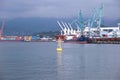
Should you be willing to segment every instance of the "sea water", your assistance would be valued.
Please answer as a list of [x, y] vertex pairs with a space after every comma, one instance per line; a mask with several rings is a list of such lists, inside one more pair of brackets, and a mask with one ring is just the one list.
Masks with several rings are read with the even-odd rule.
[[56, 52], [57, 44], [56, 42], [1, 42], [0, 45], [0, 80], [120, 80], [120, 45], [118, 44], [73, 44], [63, 43], [62, 46], [63, 51], [61, 52]]

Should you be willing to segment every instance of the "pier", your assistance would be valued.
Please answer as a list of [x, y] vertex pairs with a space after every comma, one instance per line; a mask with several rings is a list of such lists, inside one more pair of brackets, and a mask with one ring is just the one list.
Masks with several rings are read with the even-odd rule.
[[92, 38], [88, 40], [88, 43], [101, 44], [120, 44], [120, 38]]

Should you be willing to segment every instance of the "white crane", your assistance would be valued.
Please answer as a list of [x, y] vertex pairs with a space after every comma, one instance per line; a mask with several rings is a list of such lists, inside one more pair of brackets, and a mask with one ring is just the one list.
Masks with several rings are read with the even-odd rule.
[[68, 25], [66, 24], [68, 23], [64, 23], [67, 28], [67, 32], [69, 36], [70, 34], [70, 29]]
[[76, 34], [78, 38], [81, 34], [81, 30], [78, 24], [76, 23], [77, 28], [76, 33]]
[[64, 23], [62, 22], [61, 22], [64, 27], [64, 35], [67, 35], [68, 31], [67, 33], [67, 29]]
[[68, 24], [70, 28], [70, 33], [73, 34], [75, 33], [72, 31], [74, 31], [70, 23], [68, 23]]
[[61, 36], [63, 31], [64, 33], [64, 30], [62, 26], [58, 20], [57, 22], [61, 29]]

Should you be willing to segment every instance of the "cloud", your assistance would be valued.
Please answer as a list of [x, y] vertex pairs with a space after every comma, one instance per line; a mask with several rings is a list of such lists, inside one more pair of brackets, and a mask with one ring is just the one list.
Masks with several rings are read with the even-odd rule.
[[0, 13], [1, 17], [4, 16], [8, 17], [8, 18], [25, 17], [58, 17], [56, 18], [63, 17], [73, 17], [78, 15], [79, 10], [82, 10], [83, 14], [83, 16], [88, 17], [92, 15], [92, 12], [95, 7], [100, 7], [100, 4], [103, 3], [104, 5], [104, 17], [109, 19], [113, 19], [120, 18], [120, 5], [119, 0], [88, 0], [90, 1], [86, 0], [1, 0], [0, 7]]

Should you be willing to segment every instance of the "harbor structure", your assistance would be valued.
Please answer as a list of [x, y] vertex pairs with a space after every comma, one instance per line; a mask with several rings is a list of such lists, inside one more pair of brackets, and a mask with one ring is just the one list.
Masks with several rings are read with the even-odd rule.
[[2, 24], [0, 30], [0, 40], [1, 40], [4, 27], [5, 23], [5, 17], [2, 21]]
[[4, 28], [5, 24], [5, 18], [3, 18], [2, 23], [0, 30], [0, 42], [3, 41], [22, 41], [23, 40], [22, 36], [4, 36], [3, 33]]
[[[61, 34], [60, 36], [64, 35], [65, 37], [64, 41], [67, 42], [65, 41], [69, 42], [68, 41], [72, 42], [76, 41], [80, 41], [80, 42], [84, 40], [88, 42], [96, 42], [93, 40], [100, 40], [105, 41], [103, 40], [112, 41], [110, 40], [115, 41], [120, 41], [120, 24], [119, 22], [117, 27], [108, 27], [110, 26], [106, 27], [102, 27], [101, 25], [102, 23], [103, 11], [103, 7], [104, 7], [102, 3], [100, 7], [101, 8], [95, 8], [94, 11], [93, 16], [89, 19], [85, 21], [83, 21], [83, 19], [81, 11], [80, 10], [79, 15], [77, 21], [76, 20], [75, 24], [78, 24], [79, 28], [80, 28], [78, 32], [76, 31], [74, 35], [74, 36], [71, 37], [71, 34], [68, 32], [73, 32], [74, 34], [74, 30], [71, 28], [71, 30], [67, 28], [69, 27], [65, 24], [67, 23], [60, 22], [62, 23], [58, 22], [57, 22], [61, 29]], [[69, 24], [70, 28], [71, 26], [71, 24]], [[69, 35], [69, 39], [68, 37]], [[62, 36], [61, 38], [63, 38]]]

